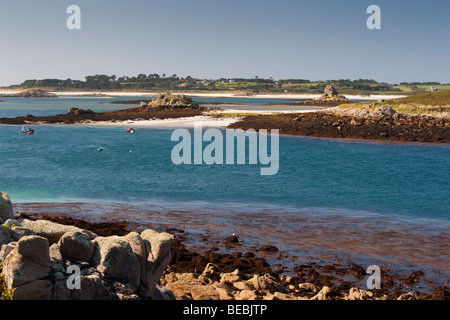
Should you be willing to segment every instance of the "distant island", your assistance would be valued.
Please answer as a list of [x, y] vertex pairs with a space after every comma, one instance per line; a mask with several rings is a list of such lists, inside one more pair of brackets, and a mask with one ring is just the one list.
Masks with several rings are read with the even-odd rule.
[[347, 79], [315, 81], [303, 79], [283, 79], [275, 80], [271, 78], [266, 79], [257, 77], [251, 78], [235, 78], [201, 79], [189, 76], [181, 77], [175, 74], [168, 76], [164, 74], [160, 75], [155, 73], [150, 75], [142, 74], [130, 77], [129, 76], [101, 75], [86, 76], [85, 80], [59, 79], [26, 80], [20, 84], [8, 86], [7, 89], [43, 89], [51, 91], [78, 91], [82, 90], [125, 91], [180, 92], [214, 92], [218, 91], [239, 92], [244, 95], [259, 94], [322, 94], [327, 86], [332, 85], [343, 94], [354, 95], [384, 94], [411, 95], [433, 91], [450, 89], [450, 84], [444, 84], [437, 82], [404, 82], [397, 84], [380, 83], [371, 79], [363, 79], [353, 80]]

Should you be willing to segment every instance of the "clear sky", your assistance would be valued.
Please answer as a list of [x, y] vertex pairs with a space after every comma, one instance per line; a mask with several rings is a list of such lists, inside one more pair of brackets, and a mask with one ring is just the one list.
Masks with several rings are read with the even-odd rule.
[[[104, 74], [120, 76], [153, 73], [204, 78], [262, 77], [278, 79], [299, 78], [314, 80], [368, 78], [391, 83], [419, 81], [450, 82], [450, 0], [270, 0], [155, 0], [0, 0], [0, 86], [16, 84], [28, 79], [67, 78], [84, 80], [85, 75]], [[74, 4], [81, 8], [81, 30], [70, 30], [66, 27], [67, 7]], [[369, 5], [378, 5], [381, 9], [381, 30], [369, 30], [365, 24], [369, 16], [366, 12]]]

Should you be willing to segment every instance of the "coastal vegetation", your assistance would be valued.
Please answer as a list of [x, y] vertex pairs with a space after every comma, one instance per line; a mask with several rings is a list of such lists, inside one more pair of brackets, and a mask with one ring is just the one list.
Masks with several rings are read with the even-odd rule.
[[254, 115], [253, 113], [247, 113], [243, 112], [241, 113], [213, 113], [208, 115], [212, 117], [213, 118], [229, 118], [242, 117]]
[[442, 113], [442, 112], [446, 113], [450, 112], [450, 90], [444, 90], [446, 91], [441, 91], [396, 99], [391, 99], [384, 101], [374, 102], [368, 102], [339, 105], [341, 109], [360, 109], [364, 108], [369, 110], [373, 110], [387, 104], [389, 104], [391, 108], [397, 112], [406, 113]]
[[253, 77], [255, 78], [234, 78], [202, 79], [189, 76], [181, 77], [175, 74], [168, 76], [164, 74], [160, 75], [155, 73], [150, 75], [142, 74], [133, 77], [125, 76], [118, 77], [114, 75], [96, 75], [86, 76], [85, 80], [61, 79], [45, 79], [39, 80], [33, 79], [27, 80], [17, 85], [13, 85], [8, 88], [42, 88], [54, 90], [68, 90], [72, 91], [83, 90], [114, 90], [119, 91], [150, 90], [158, 92], [171, 91], [202, 91], [206, 92], [217, 91], [242, 91], [246, 93], [294, 93], [313, 94], [322, 93], [327, 85], [333, 85], [343, 94], [413, 94], [424, 93], [432, 87], [438, 90], [450, 89], [450, 84], [443, 84], [436, 82], [410, 83], [390, 84], [369, 79], [360, 79], [354, 80], [346, 79], [313, 81], [304, 79], [280, 79]]
[[0, 263], [0, 300], [11, 300], [12, 298], [12, 294], [11, 290], [6, 287], [6, 285], [3, 273], [3, 263]]
[[[164, 107], [185, 108], [197, 108], [198, 106], [191, 97], [185, 95], [181, 96], [176, 95], [169, 93], [161, 93], [154, 99], [150, 102], [145, 105], [151, 107]], [[141, 103], [142, 107], [145, 103]]]

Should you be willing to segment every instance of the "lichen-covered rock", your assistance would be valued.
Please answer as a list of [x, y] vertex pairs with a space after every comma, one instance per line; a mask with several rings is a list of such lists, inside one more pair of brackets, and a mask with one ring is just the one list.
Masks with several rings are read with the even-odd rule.
[[286, 288], [281, 284], [277, 282], [270, 276], [266, 274], [266, 275], [261, 276], [257, 275], [254, 276], [251, 282], [253, 286], [256, 290], [261, 290], [261, 291], [273, 293], [278, 291], [283, 293], [287, 292]]
[[0, 262], [3, 262], [11, 251], [16, 247], [17, 243], [15, 242], [9, 242], [9, 243], [2, 245], [0, 251]]
[[[140, 234], [132, 232], [125, 236], [99, 237], [93, 233], [76, 227], [63, 225], [43, 220], [33, 221], [25, 219], [8, 219], [0, 228], [0, 262], [3, 262], [3, 273], [7, 288], [11, 290], [13, 299], [95, 300], [115, 299], [124, 300], [137, 299], [154, 296], [159, 299], [175, 299], [170, 290], [161, 287], [156, 293], [155, 289], [170, 261], [170, 249], [173, 239], [173, 235], [147, 230]], [[193, 295], [201, 297], [201, 293]], [[216, 295], [216, 291], [210, 291]]]
[[130, 245], [123, 237], [115, 236], [109, 237], [97, 237], [94, 241], [97, 245], [97, 246], [92, 259], [92, 263], [100, 273], [108, 277], [116, 277], [131, 285], [136, 288], [139, 286], [140, 280], [140, 275], [139, 262], [137, 257], [133, 252]]
[[28, 283], [48, 277], [50, 270], [50, 264], [48, 240], [38, 236], [28, 236], [21, 239], [17, 244], [15, 248], [10, 251], [4, 261], [3, 268], [3, 272], [6, 284], [9, 289], [15, 288]]
[[369, 300], [373, 299], [373, 293], [369, 291], [364, 290], [354, 287], [349, 289], [349, 294], [347, 297], [348, 300]]
[[58, 244], [55, 243], [50, 246], [49, 250], [50, 258], [50, 265], [51, 269], [55, 272], [58, 272], [65, 271], [65, 269], [63, 257], [61, 253], [60, 248]]
[[32, 282], [27, 283], [14, 289], [12, 293], [12, 300], [51, 300], [53, 296], [53, 286], [50, 280], [37, 280]]
[[139, 234], [135, 232], [132, 232], [127, 235], [123, 237], [129, 244], [133, 253], [135, 254], [137, 258], [139, 263], [140, 275], [140, 281], [142, 285], [145, 285], [146, 279], [146, 264], [148, 253], [147, 253], [145, 244], [143, 240]]
[[45, 220], [41, 220], [33, 221], [26, 219], [20, 220], [15, 220], [16, 225], [27, 228], [31, 230], [36, 234], [40, 236], [48, 239], [51, 244], [57, 243], [64, 234], [68, 232], [79, 232], [87, 235], [90, 241], [97, 237], [95, 233], [72, 226], [64, 225]]
[[12, 219], [14, 215], [10, 198], [8, 194], [4, 192], [0, 191], [0, 218], [3, 222], [9, 219]]
[[1, 225], [0, 226], [0, 247], [4, 244], [6, 244], [10, 242], [11, 240], [11, 236], [10, 232], [5, 226]]
[[147, 229], [140, 234], [140, 235], [144, 242], [146, 249], [147, 255], [145, 275], [146, 274], [145, 286], [147, 290], [147, 295], [151, 295], [155, 289], [157, 284], [170, 260], [170, 249], [174, 239], [173, 235], [166, 233], [159, 233], [151, 229]]
[[330, 287], [326, 286], [324, 286], [317, 294], [310, 299], [311, 300], [329, 300], [329, 296], [333, 291]]
[[62, 255], [66, 258], [70, 260], [77, 261], [89, 262], [93, 256], [94, 250], [94, 244], [90, 240], [88, 235], [84, 233], [77, 231], [69, 231], [64, 234], [60, 239], [58, 243]]

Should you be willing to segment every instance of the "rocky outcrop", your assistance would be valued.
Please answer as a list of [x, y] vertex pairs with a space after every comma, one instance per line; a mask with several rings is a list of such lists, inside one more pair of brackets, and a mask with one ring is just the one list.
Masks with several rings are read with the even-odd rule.
[[89, 231], [44, 220], [8, 219], [0, 228], [0, 262], [4, 264], [2, 271], [7, 289], [11, 291], [12, 299], [78, 300], [83, 299], [97, 300], [114, 299], [146, 299], [153, 296], [166, 299], [167, 295], [163, 289], [157, 289], [157, 284], [169, 262], [171, 245], [173, 240], [173, 235], [146, 230], [140, 234], [133, 232], [125, 236], [117, 236], [101, 237]]
[[322, 100], [328, 101], [328, 100], [340, 102], [345, 102], [349, 100], [344, 96], [339, 94], [336, 88], [332, 85], [328, 85], [324, 90], [324, 94], [316, 100], [319, 101], [324, 101]]
[[196, 109], [200, 106], [190, 97], [185, 95], [181, 96], [175, 95], [168, 93], [164, 93], [159, 95], [154, 99], [150, 102], [146, 102], [144, 101], [140, 102], [141, 107], [155, 108], [162, 107], [172, 109], [182, 109], [189, 108]]
[[338, 93], [336, 89], [333, 85], [327, 85], [325, 89], [324, 88], [324, 93], [323, 97], [328, 98], [335, 97], [333, 96], [338, 96]]
[[[370, 300], [387, 299], [387, 295], [380, 292], [376, 295], [372, 291], [360, 289], [356, 287], [342, 288], [331, 285], [329, 286], [325, 285], [321, 287], [309, 282], [303, 283], [298, 283], [298, 278], [294, 277], [283, 276], [280, 278], [276, 278], [268, 274], [261, 275], [253, 274], [245, 274], [237, 269], [234, 272], [222, 273], [217, 265], [209, 263], [201, 274], [193, 273], [167, 273], [160, 281], [163, 286], [171, 291], [167, 296], [172, 296], [178, 300]], [[405, 293], [398, 298], [400, 299], [419, 299], [417, 294]]]
[[54, 94], [46, 91], [44, 90], [38, 89], [36, 90], [29, 90], [18, 93], [13, 95], [14, 97], [33, 98], [54, 98], [58, 97]]
[[13, 211], [10, 198], [8, 194], [5, 193], [0, 191], [0, 222], [5, 221], [8, 219], [13, 218]]
[[86, 109], [88, 110], [72, 107], [68, 109], [67, 115], [70, 116], [75, 116], [75, 117], [83, 115], [90, 115], [95, 113], [90, 109]]

